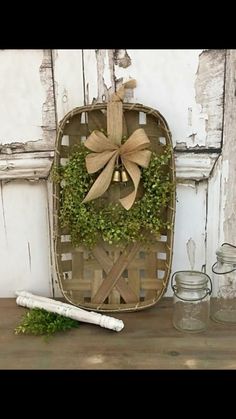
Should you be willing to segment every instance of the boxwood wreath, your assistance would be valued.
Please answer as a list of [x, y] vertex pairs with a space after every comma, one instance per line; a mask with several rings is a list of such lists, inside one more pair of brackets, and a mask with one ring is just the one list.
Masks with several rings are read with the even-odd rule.
[[145, 243], [150, 242], [150, 232], [154, 238], [159, 236], [161, 228], [171, 229], [170, 223], [163, 221], [162, 213], [164, 208], [168, 205], [174, 185], [165, 169], [168, 164], [171, 157], [171, 152], [170, 148], [166, 147], [162, 155], [158, 155], [152, 151], [150, 162], [148, 168], [141, 168], [141, 182], [143, 185], [144, 193], [141, 199], [137, 200], [128, 211], [119, 203], [111, 203], [107, 204], [103, 207], [95, 200], [85, 203], [81, 203], [85, 196], [99, 174], [92, 175], [87, 172], [85, 161], [85, 157], [90, 151], [83, 145], [79, 145], [74, 147], [73, 153], [65, 166], [54, 167], [53, 174], [54, 181], [61, 184], [60, 208], [60, 212], [59, 216], [61, 227], [67, 227], [70, 233], [72, 242], [74, 246], [84, 245], [89, 248], [95, 246], [101, 239], [110, 244], [121, 246], [137, 241]]

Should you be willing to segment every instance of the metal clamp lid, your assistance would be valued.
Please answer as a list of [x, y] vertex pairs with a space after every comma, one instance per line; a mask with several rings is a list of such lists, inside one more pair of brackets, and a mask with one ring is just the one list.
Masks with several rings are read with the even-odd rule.
[[206, 292], [204, 296], [200, 298], [192, 299], [190, 300], [193, 301], [200, 301], [204, 299], [207, 295], [211, 295], [212, 291], [212, 282], [210, 276], [203, 272], [190, 270], [192, 271], [187, 270], [185, 271], [177, 271], [174, 273], [173, 274], [171, 278], [171, 287], [173, 291], [175, 296], [179, 299], [183, 301], [190, 301], [187, 299], [185, 299], [181, 297], [177, 294], [177, 288], [176, 284], [173, 283], [175, 275], [179, 273], [188, 273], [193, 274], [195, 273], [199, 275], [203, 275], [207, 277], [210, 283], [210, 288], [206, 288]]
[[[212, 266], [212, 272], [218, 275], [222, 275], [230, 273], [236, 271], [236, 268], [234, 268], [228, 271], [221, 272], [217, 272], [215, 269], [216, 266], [218, 262], [216, 261]], [[224, 242], [221, 247], [225, 246], [225, 245], [229, 246], [233, 248], [236, 248], [236, 246], [233, 245], [229, 243], [225, 242]]]

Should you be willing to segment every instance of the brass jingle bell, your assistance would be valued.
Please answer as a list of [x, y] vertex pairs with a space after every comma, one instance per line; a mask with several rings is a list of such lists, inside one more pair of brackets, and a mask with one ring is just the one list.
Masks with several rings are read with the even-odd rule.
[[126, 170], [123, 169], [121, 172], [121, 178], [122, 182], [127, 182], [129, 179], [128, 175], [126, 171]]
[[121, 176], [120, 171], [116, 169], [114, 172], [112, 180], [115, 182], [120, 182], [121, 178]]

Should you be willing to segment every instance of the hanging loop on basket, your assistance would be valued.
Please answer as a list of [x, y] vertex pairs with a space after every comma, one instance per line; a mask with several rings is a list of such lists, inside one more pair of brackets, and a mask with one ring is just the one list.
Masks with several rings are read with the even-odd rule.
[[[81, 203], [85, 203], [98, 198], [104, 194], [109, 187], [112, 180], [116, 182], [122, 181], [127, 183], [129, 175], [133, 183], [134, 189], [130, 194], [119, 200], [122, 206], [127, 210], [131, 208], [135, 201], [141, 176], [140, 166], [144, 168], [148, 167], [151, 157], [151, 151], [147, 149], [150, 145], [150, 141], [143, 128], [136, 129], [129, 137], [124, 144], [121, 143], [123, 126], [123, 106], [122, 101], [124, 96], [125, 88], [135, 87], [136, 83], [133, 79], [128, 82], [123, 84], [119, 90], [113, 94], [111, 100], [107, 106], [107, 126], [108, 136], [106, 136], [100, 131], [94, 130], [89, 137], [85, 140], [84, 145], [93, 152], [86, 156], [86, 166], [88, 173], [95, 173], [103, 169]], [[117, 162], [120, 157], [124, 170], [119, 174], [116, 168]]]

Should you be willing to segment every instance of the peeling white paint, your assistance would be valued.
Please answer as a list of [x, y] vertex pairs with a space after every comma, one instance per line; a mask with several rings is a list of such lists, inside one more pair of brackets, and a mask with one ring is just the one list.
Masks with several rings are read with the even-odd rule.
[[[137, 88], [134, 92], [134, 101], [145, 104], [159, 110], [166, 118], [172, 132], [174, 143], [186, 142], [188, 146], [194, 146], [198, 145], [215, 147], [219, 147], [220, 126], [222, 129], [222, 124], [224, 69], [224, 52], [220, 51], [216, 53], [217, 59], [209, 57], [205, 64], [208, 70], [207, 76], [204, 80], [206, 89], [205, 93], [207, 98], [204, 103], [209, 103], [209, 112], [206, 111], [207, 105], [203, 109], [202, 104], [197, 103], [195, 97], [196, 93], [195, 88], [198, 84], [199, 74], [197, 77], [197, 72], [199, 64], [199, 56], [203, 50], [126, 50], [131, 58], [132, 63], [129, 67], [125, 69], [115, 66], [115, 71], [116, 77], [135, 78], [137, 81]], [[189, 123], [189, 108], [192, 108], [191, 125]], [[206, 121], [210, 116], [210, 123], [206, 132]], [[202, 101], [202, 94], [197, 98], [200, 102], [200, 96]], [[211, 51], [206, 53], [211, 57]]]
[[198, 180], [207, 179], [211, 172], [216, 160], [218, 157], [218, 153], [205, 154], [207, 153], [185, 153], [181, 152], [175, 154], [176, 171], [176, 175], [178, 182], [182, 179], [191, 179]]
[[[172, 273], [176, 271], [191, 269], [191, 264], [193, 261], [190, 262], [186, 246], [190, 238], [196, 245], [194, 253], [194, 269], [201, 271], [202, 267], [205, 263], [205, 218], [206, 212], [207, 186], [207, 181], [203, 181], [198, 184], [192, 182], [191, 186], [187, 185], [177, 184], [177, 191], [176, 214], [175, 224], [174, 245], [172, 269]], [[172, 296], [173, 292], [169, 283], [166, 296]], [[195, 192], [198, 187], [198, 193]]]
[[17, 153], [15, 156], [1, 155], [0, 164], [0, 180], [17, 179], [21, 178], [24, 179], [32, 179], [47, 178], [49, 174], [54, 156], [54, 152], [37, 152], [33, 153]]
[[26, 142], [38, 140], [41, 147], [45, 147], [52, 148], [55, 140], [55, 112], [52, 81], [51, 63], [50, 50], [5, 50], [0, 52], [0, 66], [1, 70], [0, 85], [0, 91], [1, 95], [0, 106], [1, 121], [0, 132], [0, 144], [16, 142], [26, 143]]
[[[56, 97], [57, 107], [58, 121], [60, 121], [68, 111], [78, 106], [84, 106], [83, 78], [82, 57], [82, 50], [77, 49], [66, 50], [60, 49], [53, 53], [54, 76], [56, 87]], [[67, 98], [66, 102], [62, 101], [66, 93]]]
[[113, 50], [105, 50], [99, 49], [96, 50], [97, 72], [97, 76], [98, 84], [97, 82], [98, 90], [97, 95], [96, 102], [101, 102], [108, 101], [109, 96], [115, 91], [115, 82], [114, 65], [114, 61]]
[[[94, 52], [94, 50], [83, 50], [84, 60], [84, 69], [85, 83], [89, 88], [89, 103], [107, 101], [109, 96], [117, 89], [121, 86], [122, 83], [130, 79], [132, 77], [117, 77], [117, 69], [120, 65], [125, 72], [126, 68], [121, 65], [125, 65], [132, 61], [127, 55], [126, 50], [115, 50], [111, 49], [107, 50], [99, 49]], [[130, 101], [133, 96], [133, 92], [131, 89], [127, 89], [125, 93], [125, 101]]]
[[209, 179], [208, 184], [208, 210], [206, 224], [207, 241], [206, 242], [206, 274], [212, 275], [211, 267], [216, 260], [216, 249], [224, 242], [223, 235], [223, 208], [225, 204], [222, 195], [222, 156], [220, 156], [217, 161], [213, 171]]
[[84, 75], [84, 80], [85, 86], [88, 86], [89, 93], [86, 104], [94, 103], [94, 102], [98, 101], [102, 102], [103, 88], [103, 83], [102, 78], [98, 73], [98, 62], [96, 58], [97, 54], [96, 50], [83, 50], [84, 72], [83, 77]]
[[[113, 66], [113, 50], [105, 50], [104, 62], [103, 75], [104, 82], [107, 88], [108, 89], [109, 89], [114, 86], [114, 82], [113, 75], [111, 70], [111, 66]], [[112, 65], [111, 63], [112, 61]]]
[[[131, 77], [137, 79], [137, 88], [134, 92], [134, 102], [143, 103], [160, 111], [164, 115], [168, 122], [173, 136], [174, 143], [184, 141], [188, 141], [188, 137], [195, 129], [197, 119], [194, 115], [199, 114], [198, 105], [196, 107], [194, 82], [198, 66], [199, 55], [203, 50], [128, 50], [127, 51], [132, 61], [132, 65], [127, 68], [125, 73], [125, 77]], [[188, 107], [192, 108], [193, 123], [192, 130], [189, 130], [188, 121]], [[116, 68], [116, 76], [120, 77], [122, 69]]]
[[115, 50], [114, 51], [114, 64], [120, 66], [118, 67], [126, 68], [130, 66], [132, 62], [130, 57], [127, 52], [126, 49], [117, 49]]
[[196, 244], [192, 238], [191, 238], [187, 241], [186, 245], [187, 251], [190, 267], [191, 270], [194, 270], [195, 261], [196, 245]]
[[45, 91], [40, 79], [39, 71], [43, 58], [43, 50], [26, 50], [3, 50], [0, 54], [0, 67], [1, 71], [0, 84], [0, 113], [1, 117], [0, 134], [0, 143], [9, 143], [13, 141], [17, 141], [24, 142], [36, 139], [43, 139], [42, 122], [42, 105], [45, 100]]
[[[103, 102], [104, 100], [104, 95], [106, 99], [107, 97], [107, 86], [106, 86], [104, 78], [105, 64], [106, 50], [99, 49], [95, 51], [97, 52], [96, 53], [97, 67], [96, 65], [97, 71], [97, 89], [98, 87], [97, 96], [97, 101], [99, 102]], [[85, 70], [86, 72], [86, 67]]]
[[179, 179], [178, 183], [177, 181], [177, 186], [185, 187], [188, 188], [192, 188], [196, 193], [197, 191], [197, 184], [195, 180], [187, 179]]
[[[85, 103], [107, 100], [109, 94], [124, 81], [134, 77], [137, 81], [137, 88], [127, 96], [124, 100], [141, 103], [159, 110], [167, 120], [173, 136], [174, 143], [178, 143], [178, 149], [197, 146], [219, 148], [222, 127], [224, 68], [224, 52], [220, 50], [208, 50], [202, 54], [202, 50], [83, 50], [57, 50], [53, 50], [54, 85], [52, 81], [51, 54], [49, 50], [0, 50], [0, 108], [2, 124], [0, 128], [0, 153], [0, 178], [12, 182], [2, 183], [0, 207], [0, 231], [2, 239], [0, 246], [0, 257], [3, 262], [0, 268], [1, 279], [0, 296], [13, 296], [14, 288], [27, 288], [33, 292], [51, 295], [51, 263], [54, 280], [55, 295], [60, 295], [57, 286], [53, 262], [49, 258], [49, 232], [48, 205], [45, 181], [31, 183], [12, 179], [19, 178], [36, 180], [47, 176], [51, 165], [55, 140], [55, 116], [54, 89], [59, 121], [70, 110]], [[218, 153], [184, 152], [176, 151], [177, 201], [174, 253], [172, 271], [194, 268], [199, 271], [207, 261], [207, 270], [214, 258], [215, 242], [227, 237], [232, 240], [236, 237], [235, 204], [236, 200], [234, 187], [236, 175], [234, 165], [235, 127], [227, 132], [227, 125], [232, 124], [233, 114], [228, 114], [225, 123], [223, 162]], [[229, 111], [233, 112], [235, 104], [230, 97], [235, 88], [232, 63], [227, 73], [231, 78], [231, 84], [227, 86]], [[206, 220], [206, 205], [208, 201], [208, 217]], [[167, 295], [173, 295], [169, 286]]]
[[[232, 161], [229, 163], [229, 159], [225, 160], [223, 159], [222, 163], [221, 182], [221, 195], [220, 197], [221, 201], [222, 215], [222, 219], [223, 223], [221, 223], [222, 227], [222, 233], [221, 235], [224, 240], [234, 244], [236, 243], [236, 214], [235, 203], [236, 201], [234, 196], [235, 182], [235, 175], [232, 170]], [[232, 157], [236, 155], [235, 153], [232, 153]]]
[[[4, 183], [1, 182], [2, 188], [2, 200], [0, 204], [0, 233], [1, 237], [0, 248], [0, 275], [1, 279], [0, 286], [0, 295], [2, 298], [7, 297], [15, 297], [15, 290], [27, 290], [44, 295], [52, 295], [49, 256], [49, 245], [48, 226], [46, 186], [44, 181], [32, 184], [24, 180], [20, 181]], [[29, 258], [29, 245], [30, 247], [30, 261]]]
[[224, 240], [236, 245], [236, 190], [235, 186], [236, 182], [236, 166], [235, 162], [236, 150], [236, 93], [236, 50], [227, 50], [226, 73], [225, 100], [224, 131], [223, 140], [223, 149], [222, 154], [223, 158], [222, 175], [222, 194], [221, 198], [223, 202], [224, 213], [223, 220]]
[[49, 143], [54, 143], [56, 138], [56, 116], [54, 94], [54, 89], [52, 73], [52, 58], [50, 50], [44, 50], [43, 59], [40, 68], [40, 76], [41, 82], [44, 88], [45, 94], [45, 99], [42, 106], [42, 120], [43, 138], [44, 142]]
[[223, 119], [224, 78], [225, 64], [225, 50], [209, 50], [202, 53], [199, 58], [199, 64], [196, 81], [195, 80], [196, 96], [196, 101], [200, 106], [199, 123], [198, 125], [197, 138], [203, 138], [203, 132], [207, 133], [205, 141], [208, 147], [220, 147], [221, 143]]

